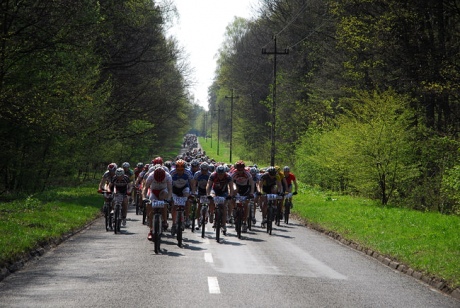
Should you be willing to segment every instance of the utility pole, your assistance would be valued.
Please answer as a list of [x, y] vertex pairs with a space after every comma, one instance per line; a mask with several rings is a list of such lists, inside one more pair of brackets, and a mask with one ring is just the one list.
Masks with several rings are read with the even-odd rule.
[[213, 136], [212, 138], [213, 121], [213, 111], [215, 110], [209, 110], [211, 116], [211, 120], [210, 127], [211, 125], [210, 134], [211, 143], [210, 145], [212, 149]]
[[217, 127], [218, 133], [217, 131], [218, 135], [217, 152], [217, 155], [219, 155], [220, 138], [220, 113], [221, 109], [219, 106], [216, 111], [217, 111], [218, 115], [218, 129]]
[[205, 142], [207, 142], [207, 129], [206, 124], [207, 116], [207, 112], [204, 112], [204, 128]]
[[274, 80], [272, 98], [272, 114], [271, 137], [271, 157], [270, 162], [271, 166], [275, 166], [275, 139], [276, 129], [275, 131], [276, 125], [276, 100], [277, 68], [277, 55], [285, 55], [289, 54], [289, 49], [285, 49], [281, 52], [278, 52], [277, 47], [276, 35], [273, 36], [274, 44], [274, 52], [267, 52], [265, 48], [262, 49], [262, 54], [269, 54], [267, 55], [274, 54]]
[[229, 162], [232, 163], [232, 143], [233, 137], [232, 139], [233, 133], [233, 102], [234, 98], [239, 98], [239, 96], [234, 96], [234, 89], [231, 89], [231, 96], [225, 96], [225, 98], [230, 98], [231, 100], [230, 125], [230, 149], [229, 158]]

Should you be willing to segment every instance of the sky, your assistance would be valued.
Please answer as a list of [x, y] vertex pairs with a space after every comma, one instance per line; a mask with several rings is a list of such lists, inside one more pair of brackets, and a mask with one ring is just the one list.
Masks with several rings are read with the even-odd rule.
[[174, 2], [179, 14], [179, 19], [169, 31], [168, 34], [177, 38], [180, 47], [184, 48], [188, 56], [188, 62], [190, 66], [194, 71], [193, 80], [195, 85], [190, 90], [194, 96], [196, 102], [207, 110], [208, 106], [207, 96], [208, 88], [212, 83], [216, 67], [216, 55], [224, 39], [224, 36], [227, 25], [232, 22], [235, 16], [246, 18], [250, 19], [253, 15], [252, 8], [257, 4], [257, 0], [174, 0]]

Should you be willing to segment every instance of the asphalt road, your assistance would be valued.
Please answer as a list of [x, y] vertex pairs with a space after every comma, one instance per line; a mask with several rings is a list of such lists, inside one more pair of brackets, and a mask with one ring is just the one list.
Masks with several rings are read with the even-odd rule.
[[185, 232], [184, 247], [178, 247], [175, 239], [168, 233], [162, 240], [162, 252], [156, 256], [153, 250], [153, 244], [146, 239], [148, 229], [141, 224], [141, 216], [136, 216], [132, 207], [129, 211], [127, 226], [117, 235], [105, 231], [102, 219], [98, 219], [94, 224], [36, 260], [28, 263], [23, 269], [9, 276], [0, 283], [0, 307], [217, 307], [429, 307], [460, 307], [460, 302], [433, 289], [419, 281], [383, 265], [379, 262], [295, 221], [287, 226], [276, 227], [271, 236], [259, 227], [248, 233], [240, 241], [232, 228], [217, 244], [213, 230], [208, 223], [206, 236], [203, 240], [199, 233]]

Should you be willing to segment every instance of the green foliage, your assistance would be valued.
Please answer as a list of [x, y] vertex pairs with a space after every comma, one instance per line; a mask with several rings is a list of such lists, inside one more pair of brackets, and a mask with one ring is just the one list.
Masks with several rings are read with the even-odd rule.
[[412, 180], [418, 175], [414, 160], [414, 147], [412, 143], [414, 136], [414, 130], [410, 127], [415, 117], [406, 107], [410, 102], [406, 97], [400, 96], [390, 90], [382, 93], [375, 92], [367, 93], [363, 92], [343, 102], [351, 106], [347, 112], [337, 117], [334, 126], [325, 130], [318, 130], [310, 129], [303, 139], [304, 144], [298, 149], [296, 166], [302, 170], [311, 170], [300, 172], [301, 179], [311, 184], [319, 185], [324, 188], [342, 191], [355, 192], [380, 199], [383, 204], [387, 204], [389, 199], [397, 195], [399, 190], [404, 184]]

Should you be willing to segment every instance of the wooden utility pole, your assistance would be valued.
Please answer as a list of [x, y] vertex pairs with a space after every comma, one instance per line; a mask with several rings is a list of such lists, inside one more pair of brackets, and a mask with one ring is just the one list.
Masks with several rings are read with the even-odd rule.
[[273, 36], [274, 44], [274, 52], [267, 52], [265, 48], [262, 49], [262, 54], [269, 54], [267, 55], [274, 54], [274, 80], [272, 98], [272, 114], [271, 137], [271, 157], [270, 162], [271, 166], [275, 166], [275, 145], [276, 123], [276, 100], [277, 68], [277, 55], [284, 55], [289, 54], [289, 50], [285, 48], [283, 52], [278, 52], [277, 47], [276, 35]]
[[231, 89], [231, 96], [225, 96], [225, 98], [229, 98], [231, 99], [231, 103], [230, 122], [230, 148], [229, 159], [229, 163], [232, 163], [232, 151], [233, 137], [232, 139], [233, 133], [233, 103], [234, 99], [240, 98], [238, 96], [234, 96], [234, 89]]

